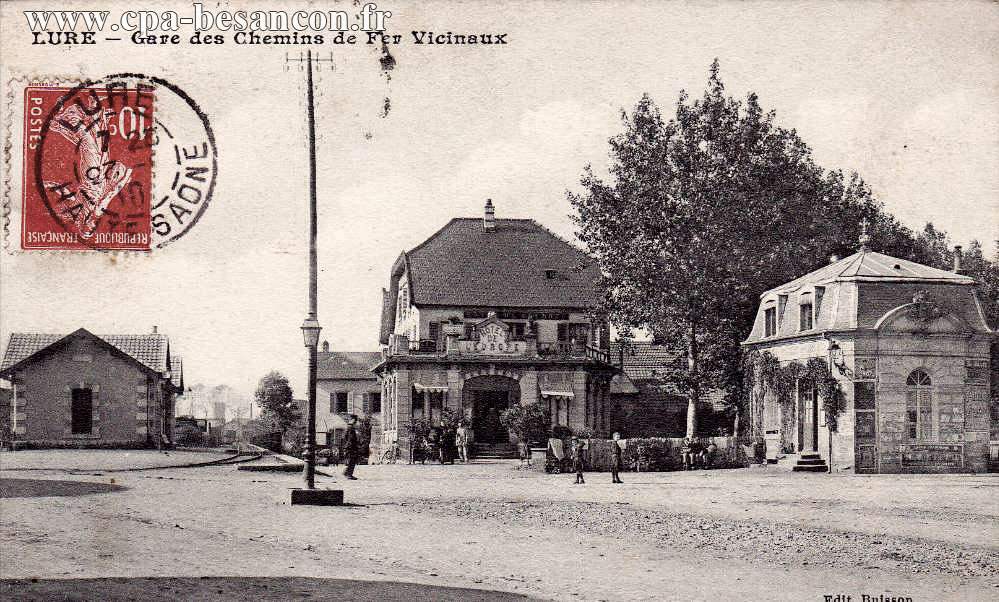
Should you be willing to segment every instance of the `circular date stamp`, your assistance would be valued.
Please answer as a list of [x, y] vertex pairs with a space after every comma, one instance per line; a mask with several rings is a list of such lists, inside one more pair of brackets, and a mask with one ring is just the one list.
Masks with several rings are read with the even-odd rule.
[[24, 185], [21, 237], [22, 249], [126, 251], [148, 251], [168, 245], [188, 232], [204, 214], [212, 198], [217, 174], [217, 150], [213, 131], [206, 113], [183, 89], [161, 78], [134, 73], [121, 73], [71, 86], [28, 85], [25, 89]]

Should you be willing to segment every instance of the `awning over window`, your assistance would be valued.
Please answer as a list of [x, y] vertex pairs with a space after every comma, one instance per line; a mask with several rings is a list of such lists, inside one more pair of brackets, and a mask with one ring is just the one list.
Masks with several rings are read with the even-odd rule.
[[546, 385], [541, 388], [541, 393], [542, 397], [548, 397], [555, 396], [573, 398], [574, 394], [569, 383], [561, 384], [563, 383], [546, 383]]
[[572, 386], [573, 382], [571, 373], [541, 373], [539, 376], [539, 387], [542, 397], [549, 397], [554, 396], [572, 398], [574, 395]]
[[448, 392], [449, 388], [447, 385], [425, 385], [418, 383], [413, 383], [413, 387], [416, 391], [421, 392]]

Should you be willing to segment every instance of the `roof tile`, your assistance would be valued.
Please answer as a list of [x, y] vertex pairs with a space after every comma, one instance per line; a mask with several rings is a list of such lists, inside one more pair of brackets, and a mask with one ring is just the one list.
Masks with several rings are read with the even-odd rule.
[[414, 303], [418, 305], [585, 308], [594, 306], [600, 300], [596, 286], [600, 276], [596, 260], [531, 219], [496, 219], [494, 231], [485, 231], [479, 218], [455, 218], [433, 236], [407, 254]]
[[370, 369], [382, 360], [381, 352], [328, 352], [319, 354], [317, 378], [322, 379], [363, 379], [376, 380], [376, 376]]
[[[143, 335], [94, 335], [156, 372], [163, 373], [168, 369], [169, 344], [167, 336], [160, 334], [147, 334]], [[12, 333], [0, 368], [1, 372], [68, 336], [60, 334], [23, 333]]]

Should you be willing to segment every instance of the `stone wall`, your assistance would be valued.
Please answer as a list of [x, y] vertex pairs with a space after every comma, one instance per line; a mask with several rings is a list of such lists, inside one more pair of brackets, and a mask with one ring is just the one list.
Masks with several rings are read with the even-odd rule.
[[[105, 347], [89, 339], [79, 338], [70, 341], [54, 352], [42, 356], [19, 369], [13, 379], [16, 390], [16, 437], [37, 446], [115, 446], [130, 447], [156, 443], [167, 429], [162, 418], [161, 405], [170, 403], [151, 376], [132, 361], [111, 352]], [[92, 412], [93, 428], [91, 434], [72, 434], [71, 429], [71, 413], [72, 393], [73, 388], [89, 388], [92, 392]]]
[[[986, 472], [988, 467], [989, 410], [988, 405], [987, 347], [953, 337], [884, 337], [879, 340], [877, 399], [878, 455], [879, 472]], [[917, 369], [925, 371], [932, 380], [932, 437], [926, 441], [913, 441], [908, 437], [906, 418], [908, 376]]]
[[412, 444], [409, 440], [408, 425], [412, 416], [412, 388], [415, 383], [428, 387], [446, 387], [445, 407], [459, 412], [467, 419], [472, 419], [472, 406], [465, 396], [466, 385], [469, 380], [481, 376], [502, 376], [517, 382], [519, 389], [519, 403], [524, 405], [538, 402], [553, 408], [552, 398], [542, 398], [540, 382], [553, 377], [572, 397], [560, 397], [560, 406], [567, 415], [563, 422], [575, 430], [590, 429], [601, 435], [610, 435], [611, 417], [609, 394], [609, 375], [603, 377], [589, 373], [586, 369], [559, 366], [550, 368], [531, 365], [510, 365], [488, 362], [461, 365], [442, 362], [438, 365], [414, 367], [403, 365], [391, 368], [382, 373], [383, 403], [382, 422], [379, 433], [372, 433], [372, 459], [394, 441], [398, 441], [404, 458], [408, 458]]

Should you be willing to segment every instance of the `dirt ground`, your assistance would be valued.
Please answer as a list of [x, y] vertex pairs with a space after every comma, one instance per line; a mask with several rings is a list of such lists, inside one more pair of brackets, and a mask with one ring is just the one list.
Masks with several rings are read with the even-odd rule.
[[0, 452], [0, 471], [21, 470], [37, 470], [41, 469], [73, 471], [102, 470], [107, 471], [130, 470], [208, 462], [222, 459], [233, 455], [224, 451], [214, 452], [138, 450], [118, 451], [75, 449], [23, 450], [15, 452]]
[[[825, 595], [908, 597], [914, 600], [999, 600], [999, 481], [993, 476], [864, 476], [791, 473], [770, 469], [624, 474], [624, 485], [612, 485], [608, 474], [589, 474], [585, 485], [572, 485], [573, 477], [515, 470], [515, 463], [501, 462], [451, 466], [360, 466], [354, 482], [318, 477], [318, 486], [344, 488], [348, 507], [291, 507], [289, 489], [301, 485], [296, 474], [241, 472], [230, 466], [82, 475], [61, 471], [14, 471], [0, 454], [0, 479], [55, 480], [62, 484], [20, 483], [6, 488], [29, 493], [10, 498], [0, 489], [0, 578], [77, 579], [104, 577], [269, 577], [268, 586], [305, 596], [356, 581], [473, 588], [559, 600], [823, 600]], [[223, 599], [257, 598], [252, 580], [228, 580]], [[2, 591], [26, 597], [39, 590], [39, 583], [4, 583]], [[179, 599], [206, 595], [192, 580], [178, 580]], [[115, 489], [81, 484], [79, 495], [65, 481], [108, 484], [113, 477]], [[316, 578], [296, 582], [287, 577]]]

